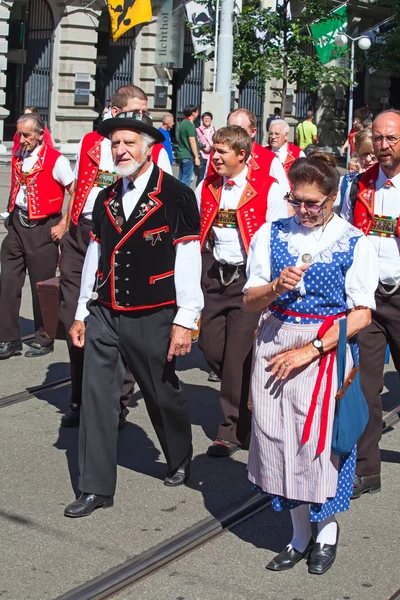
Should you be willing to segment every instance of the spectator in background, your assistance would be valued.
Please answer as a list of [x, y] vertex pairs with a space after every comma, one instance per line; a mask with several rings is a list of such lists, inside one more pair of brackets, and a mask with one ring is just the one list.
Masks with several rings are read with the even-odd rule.
[[308, 111], [305, 120], [297, 126], [296, 131], [296, 137], [298, 146], [304, 151], [309, 145], [313, 145], [318, 144], [318, 133], [316, 125], [313, 123], [314, 115], [313, 111]]
[[[46, 126], [45, 128], [43, 142], [49, 146], [54, 147], [50, 131]], [[20, 137], [17, 130], [13, 138], [13, 142], [12, 155], [14, 155], [16, 151], [20, 148]], [[25, 107], [23, 114], [33, 114], [39, 117], [39, 113], [37, 107]]]
[[347, 173], [340, 178], [339, 189], [336, 200], [333, 207], [333, 212], [340, 215], [342, 208], [347, 189], [351, 184], [357, 175], [361, 167], [357, 157], [354, 157], [349, 160], [347, 167]]
[[361, 121], [363, 121], [367, 119], [373, 119], [373, 114], [368, 104], [365, 104], [355, 110], [354, 113], [354, 117], [358, 117]]
[[203, 124], [196, 129], [198, 140], [200, 147], [200, 166], [198, 171], [197, 186], [204, 178], [207, 164], [210, 154], [212, 146], [212, 139], [215, 132], [215, 128], [212, 125], [213, 116], [211, 112], [204, 112], [201, 117]]
[[111, 106], [111, 99], [107, 99], [107, 103], [102, 113], [102, 120], [104, 120], [112, 117]]
[[174, 125], [174, 118], [171, 113], [167, 113], [163, 118], [161, 127], [158, 128], [160, 132], [164, 135], [165, 141], [161, 144], [164, 146], [171, 164], [172, 166], [174, 159], [171, 140], [170, 131]]
[[367, 130], [372, 131], [373, 124], [373, 120], [372, 118], [368, 118], [363, 121], [363, 128]]
[[359, 118], [355, 117], [352, 123], [352, 128], [350, 131], [347, 139], [340, 151], [340, 153], [342, 156], [350, 145], [350, 156], [354, 155], [354, 138], [356, 134], [363, 129], [363, 125]]
[[185, 118], [179, 126], [177, 138], [178, 140], [178, 151], [179, 173], [178, 180], [190, 187], [194, 175], [194, 166], [200, 167], [199, 147], [196, 130], [194, 123], [199, 114], [199, 110], [197, 106], [193, 105], [189, 105], [184, 108], [184, 114]]
[[368, 130], [362, 130], [355, 135], [354, 142], [354, 147], [360, 166], [359, 173], [362, 173], [368, 169], [378, 161], [375, 155], [372, 140], [372, 132]]
[[281, 119], [281, 110], [279, 107], [275, 107], [273, 115], [270, 115], [267, 120], [266, 125], [266, 131], [269, 132], [270, 130], [270, 126], [273, 121]]

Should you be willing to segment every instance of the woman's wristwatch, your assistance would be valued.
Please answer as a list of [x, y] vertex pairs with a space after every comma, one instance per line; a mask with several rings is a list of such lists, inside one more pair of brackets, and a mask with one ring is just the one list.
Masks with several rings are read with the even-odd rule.
[[316, 338], [316, 339], [312, 341], [312, 345], [319, 351], [321, 357], [322, 356], [324, 355], [323, 342], [319, 338]]

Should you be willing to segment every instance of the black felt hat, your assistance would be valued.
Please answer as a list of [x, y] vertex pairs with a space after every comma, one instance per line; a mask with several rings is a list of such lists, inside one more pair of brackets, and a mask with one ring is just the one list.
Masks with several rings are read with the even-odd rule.
[[117, 114], [115, 117], [104, 120], [98, 127], [98, 133], [105, 137], [109, 137], [115, 129], [135, 129], [147, 134], [154, 138], [156, 143], [161, 143], [165, 141], [164, 135], [157, 129], [153, 126], [153, 122], [149, 115], [140, 111], [125, 111]]

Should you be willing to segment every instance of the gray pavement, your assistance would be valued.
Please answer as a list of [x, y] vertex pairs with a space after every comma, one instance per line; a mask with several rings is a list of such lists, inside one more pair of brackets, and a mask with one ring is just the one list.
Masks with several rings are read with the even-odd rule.
[[[77, 431], [59, 428], [60, 416], [68, 409], [69, 387], [44, 393], [27, 401], [0, 409], [0, 549], [0, 596], [2, 600], [37, 600], [52, 599], [165, 540], [209, 515], [217, 516], [219, 512], [251, 495], [246, 475], [247, 452], [238, 452], [232, 459], [216, 460], [204, 455], [219, 420], [218, 386], [208, 383], [206, 365], [196, 345], [191, 355], [178, 362], [179, 374], [190, 402], [194, 441], [194, 455], [192, 475], [187, 486], [173, 490], [162, 485], [165, 464], [139, 392], [134, 395], [126, 429], [119, 435], [118, 484], [114, 509], [96, 511], [89, 519], [70, 520], [63, 516], [63, 507], [73, 499], [77, 481]], [[383, 437], [383, 489], [380, 494], [362, 498], [354, 503], [350, 512], [340, 517], [341, 541], [338, 559], [333, 569], [321, 578], [309, 576], [304, 562], [285, 575], [264, 571], [265, 563], [287, 543], [291, 534], [288, 513], [276, 514], [268, 509], [120, 594], [115, 598], [146, 600], [327, 600], [388, 600], [400, 587], [398, 571], [400, 426]], [[0, 397], [68, 375], [68, 363], [65, 343], [57, 341], [54, 353], [42, 359], [25, 359], [22, 355], [0, 363]], [[385, 377], [386, 388], [383, 398], [386, 411], [399, 403], [399, 379], [390, 364]], [[23, 333], [32, 331], [30, 296], [26, 285], [21, 311]], [[5, 205], [7, 172], [0, 171], [0, 213]]]

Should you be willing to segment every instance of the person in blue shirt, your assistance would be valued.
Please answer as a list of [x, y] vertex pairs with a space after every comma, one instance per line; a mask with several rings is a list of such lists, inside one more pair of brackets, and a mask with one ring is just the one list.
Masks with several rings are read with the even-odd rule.
[[173, 163], [174, 159], [170, 134], [170, 130], [174, 125], [174, 118], [172, 114], [168, 113], [162, 118], [162, 124], [159, 130], [164, 135], [165, 139], [163, 145], [167, 151], [170, 162]]

